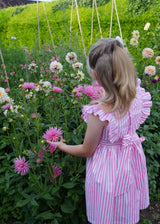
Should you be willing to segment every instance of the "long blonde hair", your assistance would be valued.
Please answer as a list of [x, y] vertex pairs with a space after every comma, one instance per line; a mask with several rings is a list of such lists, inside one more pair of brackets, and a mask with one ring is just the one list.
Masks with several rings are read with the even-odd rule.
[[[137, 76], [135, 70], [134, 64], [123, 48], [122, 44], [118, 40], [110, 38], [106, 38], [100, 40], [93, 45], [90, 51], [88, 60], [90, 68], [94, 71], [96, 75], [96, 79], [100, 85], [104, 88], [105, 92], [105, 97], [96, 101], [98, 103], [100, 102], [106, 105], [110, 106], [109, 112], [120, 110], [120, 114], [123, 115], [127, 112], [133, 99], [135, 98], [136, 94], [136, 85], [137, 81], [136, 80]], [[90, 102], [95, 104], [95, 101]]]

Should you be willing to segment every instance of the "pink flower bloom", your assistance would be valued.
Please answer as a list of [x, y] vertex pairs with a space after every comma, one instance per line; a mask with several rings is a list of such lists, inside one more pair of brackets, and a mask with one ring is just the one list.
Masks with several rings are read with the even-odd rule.
[[90, 97], [90, 98], [94, 100], [95, 99], [97, 99], [97, 97], [93, 87], [88, 85], [84, 85], [83, 93]]
[[58, 177], [61, 173], [60, 167], [59, 169], [58, 167], [53, 165], [52, 167], [53, 171], [53, 176], [54, 178]]
[[61, 93], [62, 91], [62, 89], [58, 87], [53, 87], [53, 91], [57, 93]]
[[81, 99], [82, 97], [82, 93], [78, 92], [75, 94], [76, 97]]
[[57, 76], [57, 74], [54, 74], [52, 78], [53, 81]]
[[54, 145], [50, 145], [49, 149], [50, 153], [52, 153], [56, 150], [56, 146]]
[[1, 107], [5, 110], [8, 110], [10, 108], [11, 104], [9, 103]]
[[28, 66], [26, 65], [24, 65], [22, 64], [20, 65], [22, 69], [24, 69]]
[[57, 78], [57, 81], [61, 81], [61, 78]]
[[6, 88], [5, 91], [7, 93], [11, 90], [8, 88]]
[[23, 90], [30, 89], [35, 89], [36, 87], [34, 83], [32, 82], [28, 83], [30, 82], [26, 83], [24, 83], [23, 86]]
[[15, 72], [11, 72], [10, 74], [11, 76], [15, 74]]
[[44, 71], [44, 68], [42, 66], [40, 67], [41, 71]]
[[73, 89], [73, 92], [79, 92], [83, 91], [83, 86], [79, 85], [79, 86]]
[[51, 57], [53, 58], [49, 61], [54, 61], [55, 59], [55, 57]]
[[5, 82], [8, 82], [9, 77], [6, 77]]
[[15, 172], [17, 172], [19, 174], [24, 175], [28, 173], [29, 172], [29, 168], [31, 168], [28, 164], [28, 162], [25, 162], [25, 158], [23, 157], [22, 159], [20, 155], [18, 159], [17, 157], [14, 161]]
[[57, 129], [57, 127], [52, 128], [54, 127], [51, 127], [51, 129], [50, 127], [42, 137], [47, 140], [52, 141], [57, 141], [58, 139], [62, 134], [62, 133], [61, 129]]
[[31, 118], [36, 118], [36, 114], [34, 113], [32, 113], [31, 116]]
[[43, 160], [39, 158], [37, 159], [36, 160], [37, 164], [40, 164], [42, 161]]

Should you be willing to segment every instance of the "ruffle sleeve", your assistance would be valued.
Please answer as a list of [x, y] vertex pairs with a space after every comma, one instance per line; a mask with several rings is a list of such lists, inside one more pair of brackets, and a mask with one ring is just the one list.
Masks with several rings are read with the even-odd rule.
[[150, 114], [150, 112], [152, 104], [151, 97], [150, 93], [145, 91], [145, 89], [140, 86], [141, 82], [141, 80], [139, 79], [137, 79], [137, 92], [136, 97], [131, 105], [130, 110], [131, 116], [132, 130], [133, 132], [139, 128], [140, 124], [144, 123], [147, 118]]
[[119, 139], [118, 130], [118, 122], [116, 122], [116, 120], [113, 114], [114, 113], [109, 113], [104, 111], [100, 108], [99, 104], [94, 104], [92, 105], [87, 105], [83, 106], [82, 111], [82, 117], [86, 123], [88, 123], [89, 115], [92, 114], [96, 116], [98, 115], [100, 120], [103, 121], [108, 121], [109, 123], [107, 127], [108, 131], [108, 140], [112, 143], [113, 143]]

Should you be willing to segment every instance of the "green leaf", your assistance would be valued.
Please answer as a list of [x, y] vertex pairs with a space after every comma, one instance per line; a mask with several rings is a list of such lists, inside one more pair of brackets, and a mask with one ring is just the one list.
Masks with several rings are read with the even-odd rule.
[[71, 199], [66, 199], [62, 205], [61, 204], [61, 208], [62, 212], [70, 214], [75, 210], [75, 208], [73, 204]]
[[53, 200], [53, 197], [48, 193], [41, 195], [41, 197], [47, 200]]
[[39, 206], [39, 204], [35, 201], [37, 200], [33, 199], [31, 201], [31, 205], [35, 206]]
[[62, 186], [67, 189], [70, 189], [74, 187], [75, 185], [76, 187], [76, 183], [74, 182], [67, 182], [69, 183], [64, 183]]
[[16, 207], [22, 207], [29, 203], [31, 200], [31, 198], [26, 198], [28, 199], [18, 201], [16, 204]]
[[54, 218], [54, 214], [49, 211], [45, 211], [47, 212], [44, 212], [36, 216], [36, 219], [49, 220]]

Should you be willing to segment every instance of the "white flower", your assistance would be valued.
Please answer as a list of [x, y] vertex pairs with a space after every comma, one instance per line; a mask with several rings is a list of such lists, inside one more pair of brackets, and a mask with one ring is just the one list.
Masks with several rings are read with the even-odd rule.
[[160, 65], [160, 56], [157, 56], [155, 60], [156, 62], [156, 64]]
[[66, 56], [66, 60], [67, 62], [72, 64], [73, 63], [77, 60], [77, 55], [73, 52], [68, 52]]
[[30, 99], [33, 95], [33, 92], [31, 91], [27, 94], [25, 94], [26, 99]]
[[1, 104], [7, 101], [8, 99], [9, 101], [9, 97], [7, 93], [6, 93], [4, 88], [0, 87], [0, 102]]
[[148, 65], [150, 66], [145, 67], [145, 73], [149, 75], [150, 76], [151, 76], [155, 75], [156, 71], [156, 70], [155, 66]]
[[55, 61], [51, 62], [50, 66], [50, 70], [55, 73], [60, 73], [62, 71], [63, 67], [61, 63], [56, 61], [55, 59]]
[[150, 48], [145, 48], [144, 50], [143, 48], [142, 54], [144, 58], [151, 58], [154, 54], [153, 50]]
[[138, 45], [138, 40], [134, 38], [133, 37], [130, 41], [130, 43], [133, 47], [134, 46]]
[[146, 23], [144, 27], [144, 30], [148, 30], [150, 26], [150, 23]]
[[140, 35], [138, 30], [134, 30], [132, 33], [134, 39], [135, 38], [137, 41], [138, 39], [140, 36]]
[[77, 79], [81, 81], [84, 79], [84, 73], [82, 71], [78, 71], [76, 78]]
[[35, 70], [38, 66], [34, 63], [32, 63], [30, 64], [28, 69], [31, 70]]
[[7, 115], [8, 110], [6, 110], [3, 112], [6, 117]]
[[76, 71], [77, 71], [83, 68], [83, 64], [79, 62], [75, 62], [77, 63], [72, 64], [73, 69]]
[[15, 105], [12, 112], [18, 113], [19, 108], [20, 109], [23, 109], [23, 107], [19, 105]]
[[50, 82], [49, 81], [45, 81], [41, 83], [43, 84], [42, 87], [45, 88], [52, 88], [52, 86]]

